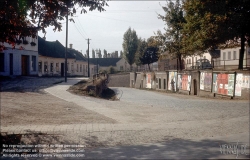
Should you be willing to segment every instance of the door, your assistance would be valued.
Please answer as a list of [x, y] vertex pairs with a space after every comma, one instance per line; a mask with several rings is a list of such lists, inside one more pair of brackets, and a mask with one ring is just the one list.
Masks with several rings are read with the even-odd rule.
[[10, 71], [10, 75], [13, 75], [13, 55], [12, 52], [9, 56], [9, 65]]
[[197, 80], [195, 78], [193, 81], [194, 91], [194, 95], [197, 95]]
[[28, 68], [29, 64], [28, 66], [29, 62], [28, 59], [29, 61], [29, 56], [23, 55], [22, 56], [22, 61], [21, 66], [22, 64], [22, 75], [24, 76], [28, 75], [29, 71], [28, 73], [29, 66]]
[[61, 63], [61, 77], [65, 76], [64, 75], [64, 63]]

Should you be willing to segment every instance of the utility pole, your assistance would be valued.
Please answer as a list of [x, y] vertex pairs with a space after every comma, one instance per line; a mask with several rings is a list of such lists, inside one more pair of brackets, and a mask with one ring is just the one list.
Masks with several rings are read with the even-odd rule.
[[65, 78], [65, 82], [67, 82], [67, 68], [68, 70], [67, 61], [67, 52], [68, 38], [68, 8], [67, 6], [66, 20], [66, 39], [65, 54], [65, 61], [64, 70]]
[[88, 77], [90, 77], [90, 73], [89, 62], [89, 40], [92, 40], [88, 38], [89, 39], [86, 39], [88, 43], [88, 54], [87, 52], [88, 56]]

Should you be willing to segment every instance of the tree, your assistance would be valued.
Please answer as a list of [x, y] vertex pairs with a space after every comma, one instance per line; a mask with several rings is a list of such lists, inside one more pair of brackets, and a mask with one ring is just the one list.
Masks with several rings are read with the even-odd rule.
[[188, 0], [184, 2], [184, 7], [186, 15], [185, 18], [187, 23], [184, 26], [183, 32], [184, 36], [183, 40], [185, 50], [189, 52], [209, 50], [214, 50], [218, 46], [222, 48], [226, 47], [230, 47], [241, 46], [241, 48], [238, 68], [243, 70], [243, 62], [245, 42], [247, 41], [249, 46], [250, 42], [250, 19], [245, 17], [250, 17], [250, 1], [246, 0], [228, 0], [224, 1], [216, 0], [202, 0], [198, 1], [194, 0]]
[[156, 47], [151, 46], [147, 47], [143, 55], [140, 59], [141, 63], [144, 64], [148, 64], [149, 69], [150, 71], [150, 64], [158, 61], [158, 55], [157, 51], [158, 53], [158, 48]]
[[155, 38], [161, 46], [159, 48], [161, 52], [162, 53], [166, 51], [174, 58], [178, 59], [177, 69], [182, 71], [183, 67], [181, 61], [182, 55], [186, 53], [183, 51], [182, 38], [183, 36], [181, 32], [183, 28], [183, 23], [185, 23], [185, 19], [183, 13], [183, 9], [180, 0], [176, 0], [175, 3], [171, 0], [168, 0], [166, 6], [162, 7], [165, 12], [165, 15], [162, 15], [158, 14], [158, 18], [164, 20], [162, 21], [166, 22], [167, 27], [165, 29], [164, 27], [165, 33], [160, 33], [162, 32], [158, 30], [156, 34], [157, 35]]
[[103, 58], [107, 58], [107, 52], [104, 48], [104, 53]]
[[[1, 28], [0, 33], [0, 42], [6, 42], [14, 46], [17, 38], [31, 36], [35, 38], [39, 30], [43, 30], [42, 31], [45, 35], [46, 33], [45, 29], [50, 26], [55, 26], [54, 31], [61, 31], [61, 25], [60, 21], [64, 20], [68, 12], [68, 16], [73, 16], [76, 12], [75, 6], [81, 7], [81, 13], [85, 13], [88, 11], [83, 7], [89, 7], [89, 11], [96, 10], [100, 11], [105, 11], [103, 6], [108, 6], [105, 0], [94, 0], [96, 1], [88, 0], [0, 0], [0, 24]], [[71, 17], [69, 21], [74, 21]]]
[[124, 33], [123, 42], [123, 52], [127, 60], [127, 61], [130, 65], [130, 70], [132, 70], [132, 64], [134, 63], [136, 50], [137, 50], [138, 42], [138, 38], [135, 30], [131, 30], [130, 26], [129, 29]]
[[138, 67], [139, 66], [142, 64], [140, 58], [142, 58], [143, 55], [147, 47], [147, 41], [146, 43], [145, 39], [139, 38], [138, 41], [138, 45], [137, 50], [135, 54], [135, 63]]

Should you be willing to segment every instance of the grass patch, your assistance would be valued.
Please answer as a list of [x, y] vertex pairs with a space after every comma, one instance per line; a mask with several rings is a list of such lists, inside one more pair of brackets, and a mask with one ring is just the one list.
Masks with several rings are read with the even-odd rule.
[[[109, 100], [113, 100], [114, 101], [119, 99], [117, 97], [115, 91], [111, 90], [113, 89], [108, 88], [105, 90], [103, 90], [102, 94], [100, 96], [96, 96], [93, 83], [92, 80], [86, 81], [87, 80], [83, 80], [74, 85], [69, 88], [68, 91], [74, 94], [84, 96], [88, 96], [104, 99]], [[90, 91], [86, 91], [84, 90], [87, 86], [92, 89], [88, 90]]]

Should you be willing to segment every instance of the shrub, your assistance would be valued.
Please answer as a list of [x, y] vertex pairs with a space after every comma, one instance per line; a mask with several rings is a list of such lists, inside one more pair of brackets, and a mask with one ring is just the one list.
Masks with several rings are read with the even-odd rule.
[[112, 67], [110, 67], [109, 72], [110, 74], [114, 74], [115, 73], [115, 69]]

